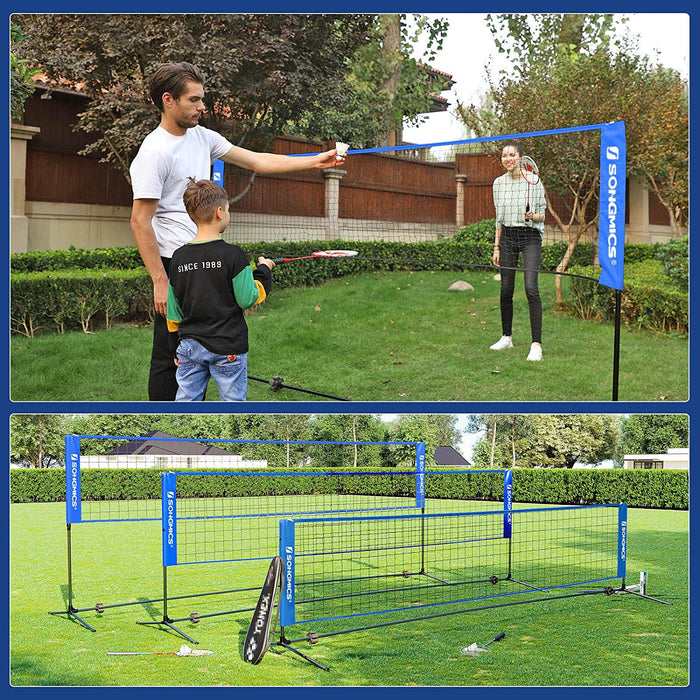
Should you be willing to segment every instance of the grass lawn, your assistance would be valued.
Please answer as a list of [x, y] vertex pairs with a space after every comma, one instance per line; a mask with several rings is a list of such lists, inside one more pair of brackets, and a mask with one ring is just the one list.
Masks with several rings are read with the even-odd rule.
[[[184, 640], [165, 628], [134, 623], [163, 618], [156, 597], [160, 594], [160, 522], [82, 524], [73, 527], [75, 601], [78, 607], [117, 600], [137, 603], [132, 606], [80, 613], [97, 630], [92, 633], [64, 615], [51, 615], [47, 612], [65, 610], [67, 592], [65, 511], [63, 504], [13, 504], [10, 508], [10, 682], [14, 686], [340, 686], [685, 686], [689, 679], [688, 585], [688, 512], [629, 509], [628, 583], [636, 583], [641, 570], [649, 572], [649, 594], [672, 604], [664, 605], [632, 595], [597, 595], [486, 610], [324, 638], [315, 645], [296, 645], [331, 669], [326, 673], [288, 651], [273, 648], [257, 667], [242, 662], [242, 644], [251, 613], [237, 613], [204, 619], [196, 625], [188, 621], [177, 625], [197, 639], [200, 648], [214, 650], [213, 656], [182, 658], [175, 656], [107, 656], [108, 651], [177, 651]], [[263, 566], [231, 563], [172, 568], [168, 595], [175, 596], [186, 590], [223, 590], [207, 587], [242, 581], [260, 586]], [[476, 642], [484, 643], [503, 631], [506, 638], [491, 646], [492, 651], [473, 659], [460, 654], [460, 647]], [[173, 619], [205, 603], [176, 601], [168, 612]]]
[[[488, 347], [500, 337], [499, 284], [490, 273], [458, 272], [388, 272], [356, 275], [329, 281], [319, 287], [273, 290], [265, 304], [247, 317], [250, 332], [249, 375], [266, 381], [249, 381], [248, 401], [314, 401], [319, 397], [292, 389], [273, 392], [267, 382], [277, 375], [289, 386], [356, 401], [609, 401], [612, 396], [613, 366], [613, 325], [577, 319], [556, 310], [553, 275], [540, 275], [544, 311], [543, 362], [526, 362], [529, 345], [529, 316], [520, 276], [516, 288], [513, 350], [493, 352]], [[18, 401], [145, 401], [151, 340], [150, 329], [123, 326], [90, 334], [43, 335], [30, 339], [14, 336], [11, 341], [11, 399]], [[623, 329], [620, 354], [619, 399], [625, 401], [683, 401], [688, 399], [688, 338], [654, 335], [648, 332]], [[474, 292], [447, 291], [450, 284], [461, 278], [473, 284]], [[208, 400], [219, 399], [213, 381], [208, 392]]]

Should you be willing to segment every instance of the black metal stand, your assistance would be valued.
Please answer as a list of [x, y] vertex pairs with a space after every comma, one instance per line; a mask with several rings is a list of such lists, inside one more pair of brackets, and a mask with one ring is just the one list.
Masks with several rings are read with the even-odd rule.
[[653, 597], [632, 589], [627, 588], [623, 585], [620, 589], [616, 589], [616, 592], [621, 593], [635, 595], [644, 599], [659, 603], [665, 605], [672, 605], [672, 603]]
[[281, 631], [279, 642], [273, 642], [273, 645], [277, 646], [281, 646], [296, 654], [313, 665], [325, 671], [330, 671], [330, 668], [324, 665], [290, 645], [289, 641], [284, 636], [283, 632]]
[[168, 599], [167, 592], [167, 567], [163, 565], [163, 616], [161, 620], [137, 622], [137, 624], [146, 626], [150, 625], [165, 626], [183, 638], [194, 644], [198, 644], [200, 643], [173, 625], [174, 620], [168, 617], [167, 610]]
[[[71, 539], [71, 524], [67, 522], [67, 555], [68, 577], [68, 602], [66, 610], [62, 611], [50, 611], [49, 614], [54, 615], [66, 615], [77, 622], [90, 631], [94, 632], [97, 631], [75, 613], [82, 612], [73, 606], [72, 575], [72, 562]], [[88, 608], [87, 610], [92, 610], [92, 608]]]
[[612, 398], [613, 401], [618, 401], [619, 377], [620, 352], [621, 320], [621, 304], [622, 294], [621, 290], [616, 290], [615, 295], [614, 337], [613, 375]]

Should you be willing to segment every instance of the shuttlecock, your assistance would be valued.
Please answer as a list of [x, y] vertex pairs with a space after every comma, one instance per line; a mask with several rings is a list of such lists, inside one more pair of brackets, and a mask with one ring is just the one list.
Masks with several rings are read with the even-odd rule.
[[461, 648], [460, 652], [464, 655], [468, 655], [472, 656], [478, 654], [478, 643], [473, 643], [469, 645]]
[[349, 146], [348, 144], [341, 142], [336, 142], [335, 146], [336, 146], [337, 155], [336, 157], [339, 161], [346, 157]]
[[192, 653], [192, 649], [187, 645], [183, 644], [177, 653], [177, 655], [184, 656], [188, 655]]

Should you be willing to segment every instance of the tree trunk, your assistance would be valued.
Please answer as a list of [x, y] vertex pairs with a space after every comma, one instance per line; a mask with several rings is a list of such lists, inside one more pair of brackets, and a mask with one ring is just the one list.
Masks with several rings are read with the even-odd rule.
[[490, 468], [493, 468], [494, 458], [495, 445], [496, 437], [497, 423], [494, 418], [492, 437], [491, 447], [490, 462]]
[[[572, 256], [577, 243], [577, 239], [573, 240], [569, 240], [568, 246], [562, 259], [556, 268], [556, 272], [563, 273], [567, 269], [568, 263]], [[562, 305], [563, 303], [562, 278], [560, 274], [555, 277], [556, 300], [558, 305]]]
[[400, 14], [386, 14], [380, 16], [380, 21], [384, 31], [384, 39], [382, 45], [382, 54], [389, 73], [387, 79], [378, 87], [390, 95], [390, 102], [386, 117], [386, 130], [382, 145], [383, 147], [397, 145], [396, 141], [401, 140], [395, 131], [397, 127], [393, 122], [393, 112], [398, 91], [401, 68], [401, 33]]

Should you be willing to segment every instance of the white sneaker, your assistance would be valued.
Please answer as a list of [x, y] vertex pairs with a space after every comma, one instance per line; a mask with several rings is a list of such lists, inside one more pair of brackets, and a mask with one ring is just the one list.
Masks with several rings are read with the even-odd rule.
[[512, 338], [511, 336], [506, 336], [504, 335], [494, 344], [490, 346], [490, 350], [501, 350], [513, 347]]
[[541, 361], [542, 357], [542, 348], [540, 344], [536, 343], [532, 343], [531, 346], [530, 351], [527, 357], [527, 361]]

